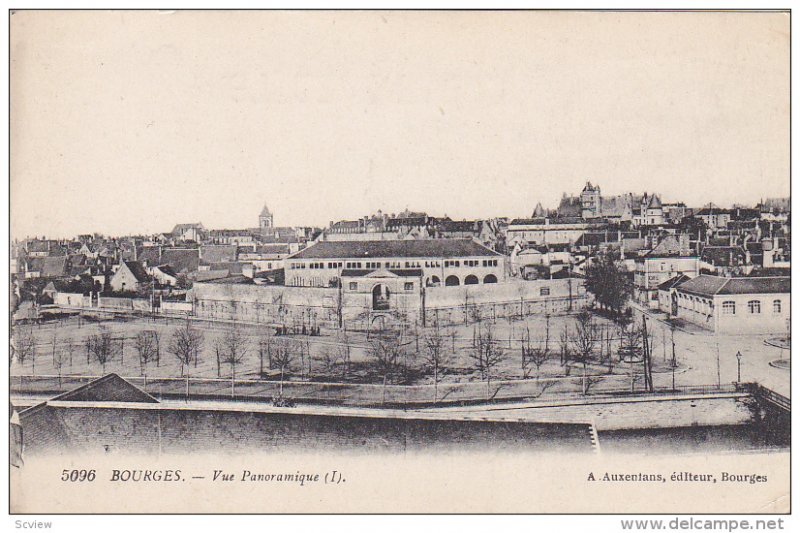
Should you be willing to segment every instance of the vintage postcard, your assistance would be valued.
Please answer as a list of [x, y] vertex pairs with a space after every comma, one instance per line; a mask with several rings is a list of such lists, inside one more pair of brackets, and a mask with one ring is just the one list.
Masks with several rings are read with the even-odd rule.
[[10, 312], [9, 429], [10, 510], [12, 514], [181, 513], [698, 513], [785, 514], [790, 512], [790, 12], [773, 11], [31, 10], [10, 11]]

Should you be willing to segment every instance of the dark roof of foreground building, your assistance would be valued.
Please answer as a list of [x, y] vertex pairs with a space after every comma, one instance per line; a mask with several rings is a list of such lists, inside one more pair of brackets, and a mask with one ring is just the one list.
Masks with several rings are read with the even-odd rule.
[[786, 276], [766, 277], [748, 277], [730, 278], [707, 275], [702, 275], [681, 284], [677, 289], [683, 292], [704, 296], [746, 294], [757, 294], [790, 293], [790, 277]]
[[321, 241], [293, 255], [289, 259], [357, 259], [411, 257], [421, 258], [428, 257], [436, 258], [486, 256], [499, 256], [502, 255], [470, 239], [437, 239], [431, 240], [360, 241]]
[[[54, 397], [50, 401], [100, 402], [152, 403], [160, 403], [155, 398], [130, 383], [116, 374], [112, 373], [77, 388]], [[30, 408], [20, 413], [21, 416], [46, 404], [47, 402]]]
[[691, 278], [684, 274], [680, 274], [663, 282], [657, 286], [658, 290], [667, 290], [678, 287], [683, 283]]

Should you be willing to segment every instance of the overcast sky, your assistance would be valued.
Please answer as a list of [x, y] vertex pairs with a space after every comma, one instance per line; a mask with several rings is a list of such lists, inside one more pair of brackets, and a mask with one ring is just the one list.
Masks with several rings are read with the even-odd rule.
[[407, 208], [458, 218], [529, 215], [537, 201], [554, 208], [563, 192], [578, 194], [587, 179], [600, 184], [604, 194], [653, 191], [691, 205], [746, 203], [789, 194], [789, 14], [708, 13], [420, 12], [72, 12], [17, 12], [11, 19], [11, 197], [12, 235], [70, 236], [95, 231], [108, 234], [166, 232], [177, 223], [202, 221], [207, 228], [252, 228], [264, 203], [274, 212], [276, 225], [321, 225], [382, 210], [391, 213]]

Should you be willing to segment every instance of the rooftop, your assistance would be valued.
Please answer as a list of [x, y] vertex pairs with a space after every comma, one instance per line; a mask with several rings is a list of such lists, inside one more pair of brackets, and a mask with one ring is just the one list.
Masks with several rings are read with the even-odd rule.
[[759, 294], [790, 293], [790, 276], [762, 277], [749, 277], [729, 278], [707, 275], [701, 275], [681, 284], [677, 289], [683, 292], [704, 296], [735, 294]]
[[292, 259], [356, 259], [409, 257], [422, 258], [428, 257], [435, 258], [489, 256], [495, 257], [502, 255], [470, 239], [436, 239], [434, 240], [360, 241], [322, 241], [314, 244], [290, 257]]

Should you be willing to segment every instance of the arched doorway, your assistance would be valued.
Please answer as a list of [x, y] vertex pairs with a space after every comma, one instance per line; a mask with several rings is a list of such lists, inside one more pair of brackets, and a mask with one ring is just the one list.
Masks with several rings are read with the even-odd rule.
[[478, 284], [479, 282], [478, 278], [474, 275], [469, 275], [465, 277], [464, 283], [465, 285], [469, 285]]
[[440, 278], [438, 276], [434, 275], [428, 279], [428, 281], [427, 285], [429, 286], [436, 287], [440, 286], [441, 282]]
[[372, 309], [375, 311], [384, 311], [389, 309], [390, 305], [390, 292], [387, 286], [379, 284], [372, 289]]
[[456, 286], [460, 285], [460, 281], [458, 277], [454, 275], [449, 275], [445, 280], [445, 285], [448, 286]]
[[489, 274], [484, 277], [484, 279], [483, 283], [486, 284], [497, 283], [497, 277], [493, 274]]

